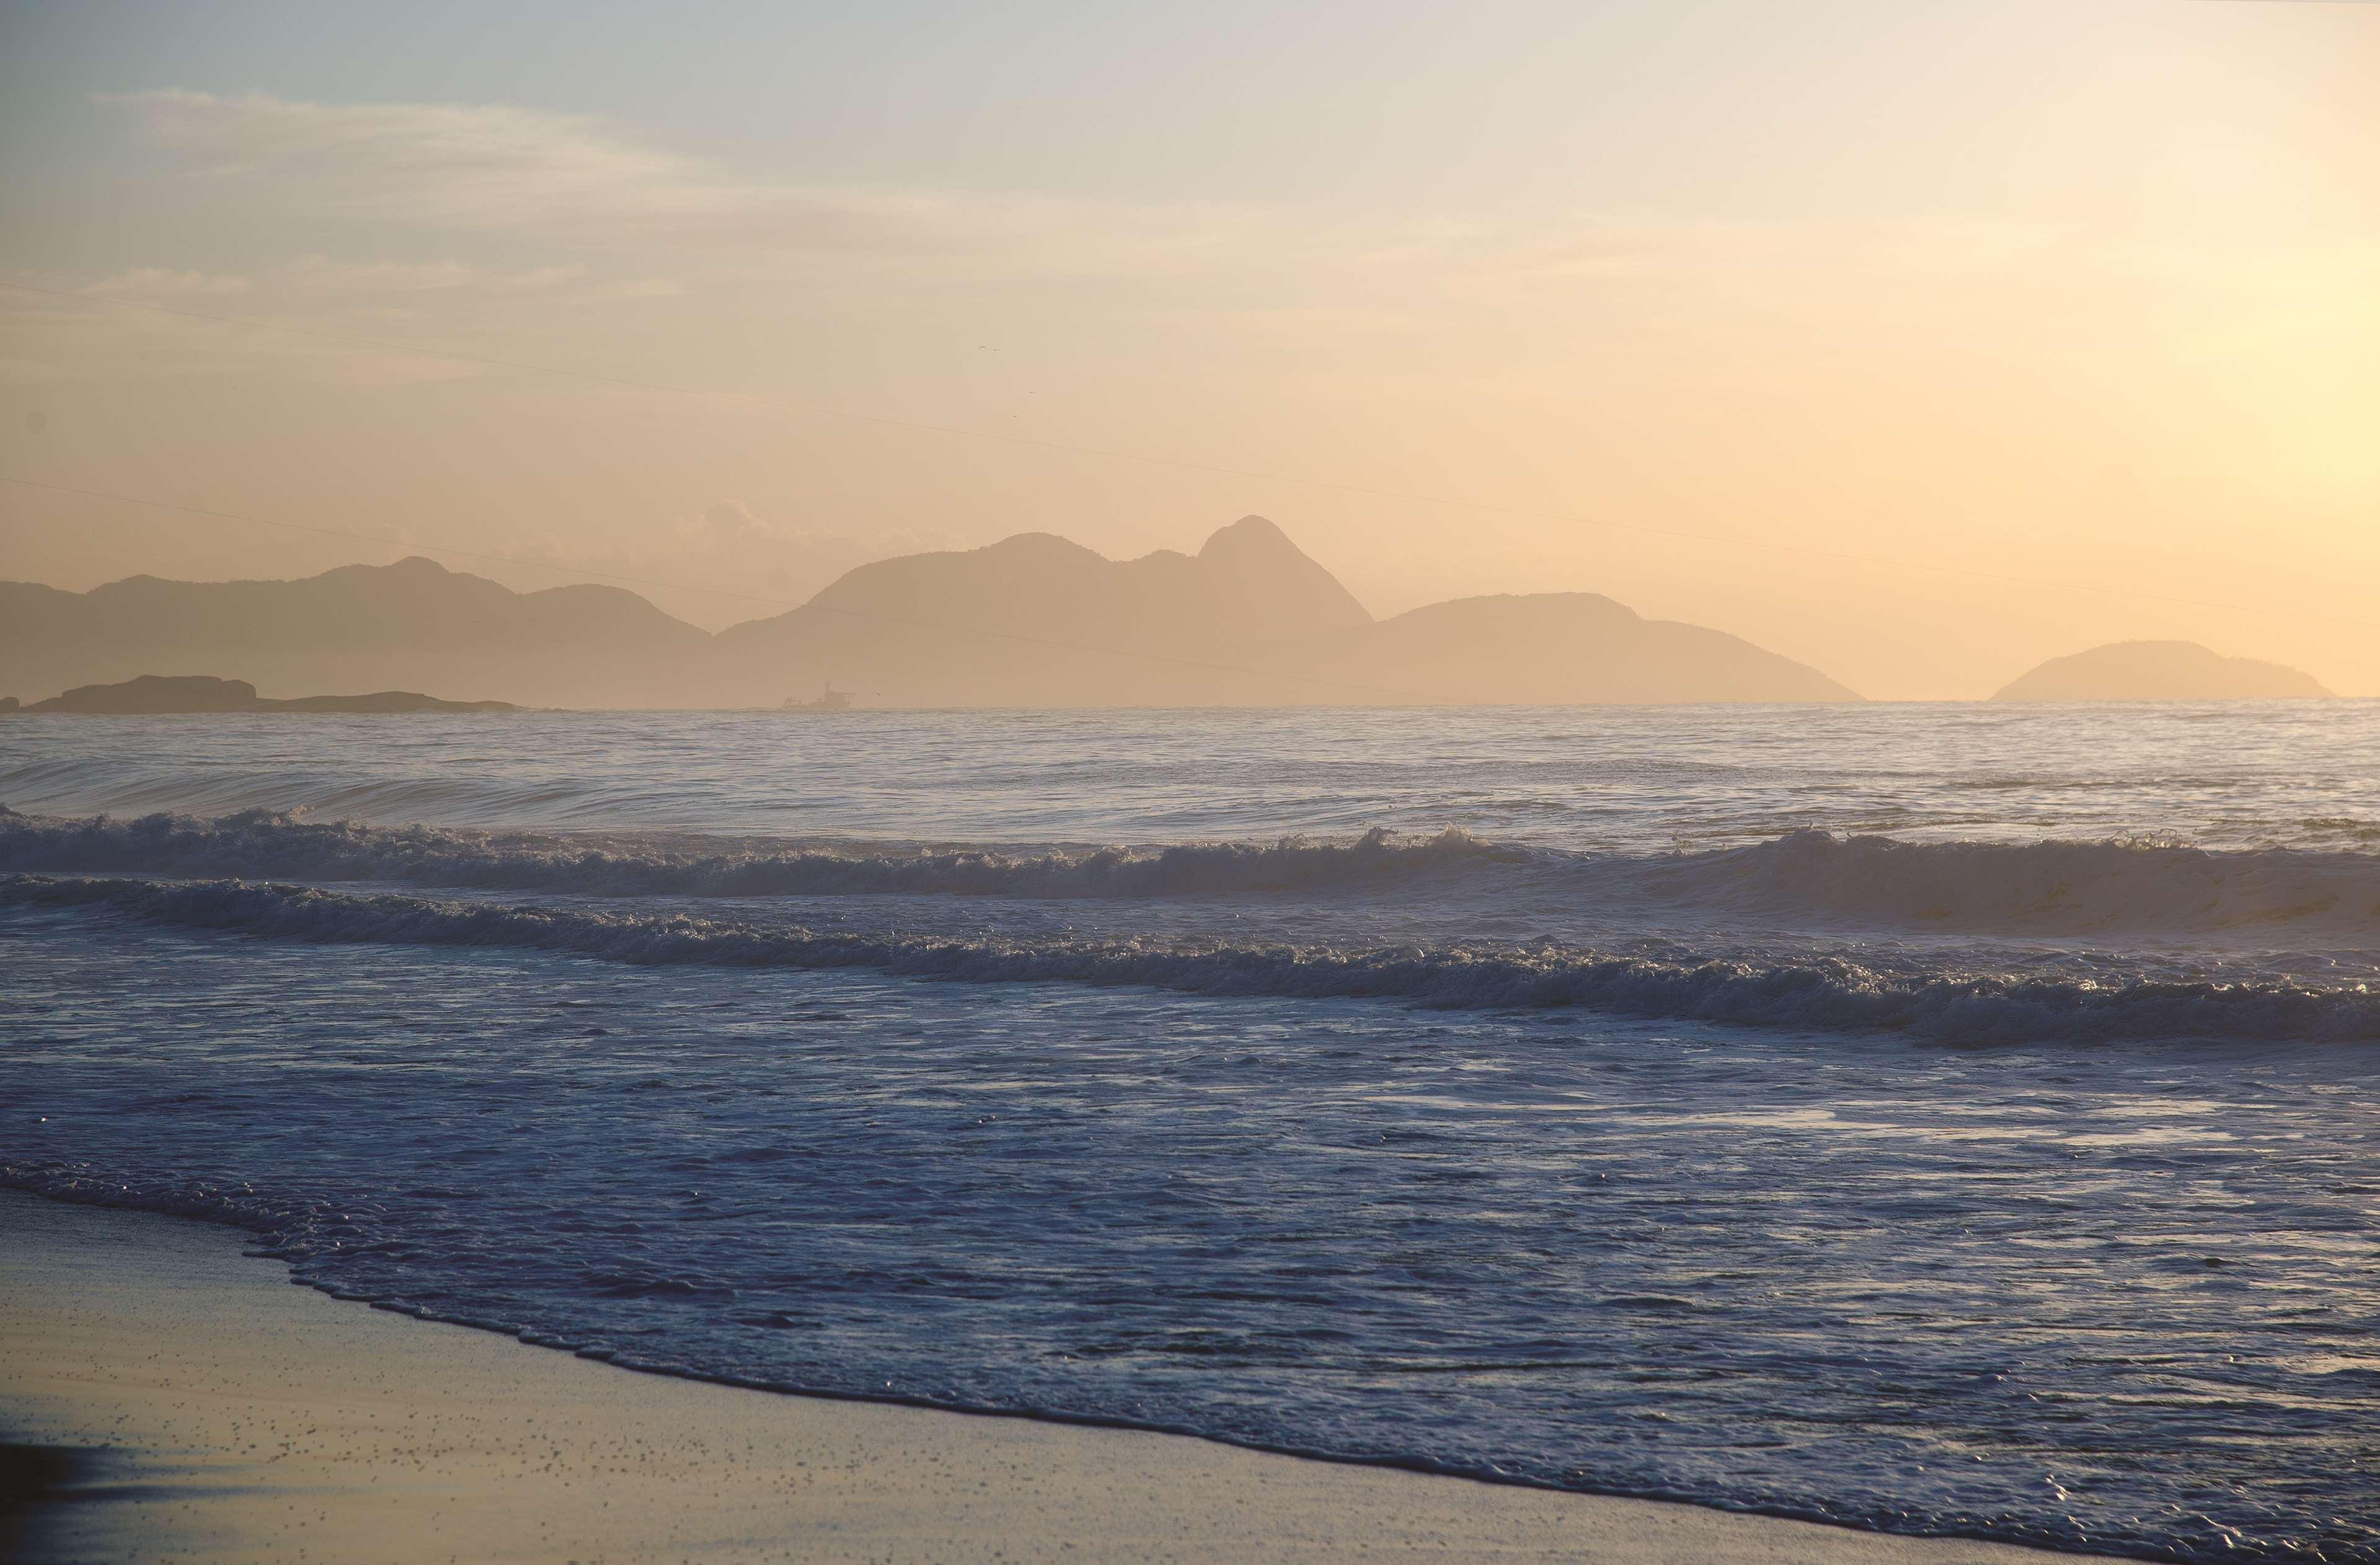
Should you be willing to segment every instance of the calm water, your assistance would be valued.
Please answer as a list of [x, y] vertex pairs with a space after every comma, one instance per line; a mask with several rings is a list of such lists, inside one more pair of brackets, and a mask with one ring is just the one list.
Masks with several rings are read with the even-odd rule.
[[622, 1361], [777, 1386], [1132, 1421], [1269, 1446], [1834, 1519], [2185, 1559], [2380, 1559], [2380, 706], [2309, 703], [2194, 709], [1916, 708], [1247, 714], [923, 714], [14, 721], [0, 729], [1, 1049], [0, 1164], [22, 1186], [240, 1221], [324, 1288]]

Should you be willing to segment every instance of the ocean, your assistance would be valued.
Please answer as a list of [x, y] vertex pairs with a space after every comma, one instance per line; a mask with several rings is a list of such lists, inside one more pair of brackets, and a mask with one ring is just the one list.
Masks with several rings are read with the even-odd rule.
[[2179, 1559], [2380, 1560], [2380, 702], [2260, 704], [1084, 712], [672, 713], [0, 719], [0, 1178], [22, 1189], [227, 1220], [326, 1292], [638, 1367], [758, 1386], [1179, 1430], [1257, 1447], [1838, 1522]]

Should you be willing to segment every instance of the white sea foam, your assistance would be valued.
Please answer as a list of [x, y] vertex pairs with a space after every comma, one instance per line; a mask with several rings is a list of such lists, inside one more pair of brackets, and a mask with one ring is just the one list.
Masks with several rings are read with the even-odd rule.
[[[8, 719], [0, 799], [54, 819], [0, 816], [0, 947], [30, 1006], [0, 1004], [0, 1182], [249, 1219], [320, 1286], [662, 1367], [800, 1389], [912, 1392], [957, 1405], [1138, 1419], [1228, 1438], [1918, 1529], [2177, 1559], [2374, 1559], [2350, 1436], [2374, 1360], [2365, 1249], [2380, 1014], [2380, 702], [2283, 710], [1863, 708], [1166, 713], [525, 714], [514, 719]], [[1648, 1353], [1712, 1394], [1643, 1380]], [[1761, 1427], [1832, 1431], [1822, 1440], [1744, 1441]]]
[[1158, 897], [1224, 892], [1289, 892], [1401, 883], [1490, 863], [1521, 864], [1538, 855], [1480, 842], [1457, 829], [1412, 842], [1380, 830], [1338, 842], [1219, 843], [1144, 849], [968, 847], [877, 849], [614, 836], [600, 842], [557, 834], [495, 834], [418, 827], [383, 829], [252, 810], [215, 820], [157, 814], [130, 820], [0, 816], [0, 868], [358, 880], [596, 895], [770, 896], [890, 893], [1063, 897]]
[[1458, 1009], [1577, 1007], [1656, 1017], [1828, 1031], [1897, 1031], [1957, 1042], [2171, 1040], [2366, 1041], [2380, 1039], [2380, 996], [2361, 983], [2326, 989], [2292, 981], [2108, 981], [2010, 974], [1892, 973], [1849, 961], [1658, 960], [1577, 949], [1459, 944], [1384, 948], [1058, 937], [1003, 939], [820, 931], [686, 915], [520, 905], [232, 880], [172, 881], [0, 875], [0, 900], [19, 906], [93, 909], [165, 926], [316, 941], [535, 949], [637, 964], [819, 969], [850, 967], [971, 982], [1050, 982], [1161, 988], [1194, 993], [1387, 1000]]

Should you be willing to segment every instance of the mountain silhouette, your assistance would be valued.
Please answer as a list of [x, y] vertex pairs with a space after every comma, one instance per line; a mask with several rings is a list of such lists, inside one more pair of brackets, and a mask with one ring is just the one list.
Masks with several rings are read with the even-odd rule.
[[1255, 705], [1844, 700], [1859, 698], [1819, 673], [1718, 631], [1642, 617], [1609, 599], [1585, 592], [1471, 598], [1376, 621], [1343, 586], [1269, 521], [1251, 516], [1217, 531], [1195, 555], [1168, 550], [1121, 562], [1050, 533], [1023, 533], [979, 549], [915, 554], [858, 566], [791, 612], [707, 634], [617, 587], [575, 586], [526, 593], [416, 557], [383, 567], [348, 566], [300, 580], [186, 583], [140, 576], [79, 594], [30, 584], [0, 583], [0, 685], [30, 694], [153, 673], [231, 673], [268, 692], [394, 687], [552, 707], [765, 706], [828, 685], [855, 692], [861, 706]]
[[2113, 643], [2044, 662], [1994, 694], [1995, 701], [2195, 700], [2325, 698], [2332, 694], [2309, 675], [2280, 664], [2220, 655], [2201, 645], [2185, 641], [2144, 640]]
[[[718, 637], [729, 671], [771, 670], [771, 689], [841, 682], [871, 699], [903, 705], [1224, 704], [1305, 699], [1294, 680], [1243, 676], [1185, 663], [1231, 661], [1226, 649], [1370, 625], [1371, 616], [1339, 582], [1269, 521], [1251, 516], [1216, 532], [1195, 557], [1166, 550], [1121, 563], [1052, 534], [1023, 533], [977, 550], [913, 555], [858, 566], [786, 615], [731, 627]], [[1256, 657], [1247, 666], [1266, 670], [1274, 660]]]
[[[1371, 623], [1371, 616], [1341, 584], [1268, 520], [1251, 516], [1214, 533], [1196, 557], [1163, 550], [1128, 562], [1115, 562], [1051, 533], [1022, 533], [978, 550], [910, 555], [856, 567], [817, 594], [803, 612], [925, 622], [938, 626], [1088, 641], [1099, 646], [1172, 647], [1279, 638]], [[794, 616], [736, 628], [753, 634]]]
[[665, 614], [634, 593], [606, 586], [572, 586], [526, 593], [413, 556], [386, 566], [350, 565], [299, 580], [193, 583], [135, 576], [78, 595], [24, 584], [0, 585], [0, 670], [19, 692], [119, 681], [152, 673], [232, 673], [263, 689], [297, 692], [395, 687], [567, 706], [668, 704], [686, 698], [687, 664], [708, 649], [708, 635]]
[[1293, 666], [1306, 674], [1386, 687], [1412, 699], [1438, 702], [1477, 701], [1489, 690], [1497, 701], [1513, 704], [1643, 703], [1737, 701], [1849, 701], [1862, 698], [1822, 673], [1725, 633], [1675, 622], [1647, 620], [1609, 598], [1585, 592], [1475, 597], [1434, 604], [1366, 627], [1315, 640], [1291, 655]]

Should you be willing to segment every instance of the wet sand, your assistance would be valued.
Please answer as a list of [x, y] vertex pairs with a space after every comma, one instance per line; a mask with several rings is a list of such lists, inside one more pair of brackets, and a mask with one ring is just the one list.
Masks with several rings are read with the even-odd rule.
[[1191, 1438], [757, 1392], [633, 1373], [468, 1328], [423, 1323], [290, 1285], [283, 1265], [241, 1255], [246, 1236], [204, 1223], [56, 1204], [0, 1191], [0, 1425], [12, 1487], [30, 1499], [0, 1520], [0, 1557], [35, 1561], [302, 1559], [306, 1561], [1247, 1561], [1431, 1560], [1996, 1565], [2076, 1558], [1981, 1543], [1908, 1539], [1667, 1504], [1549, 1492], [1250, 1452]]

